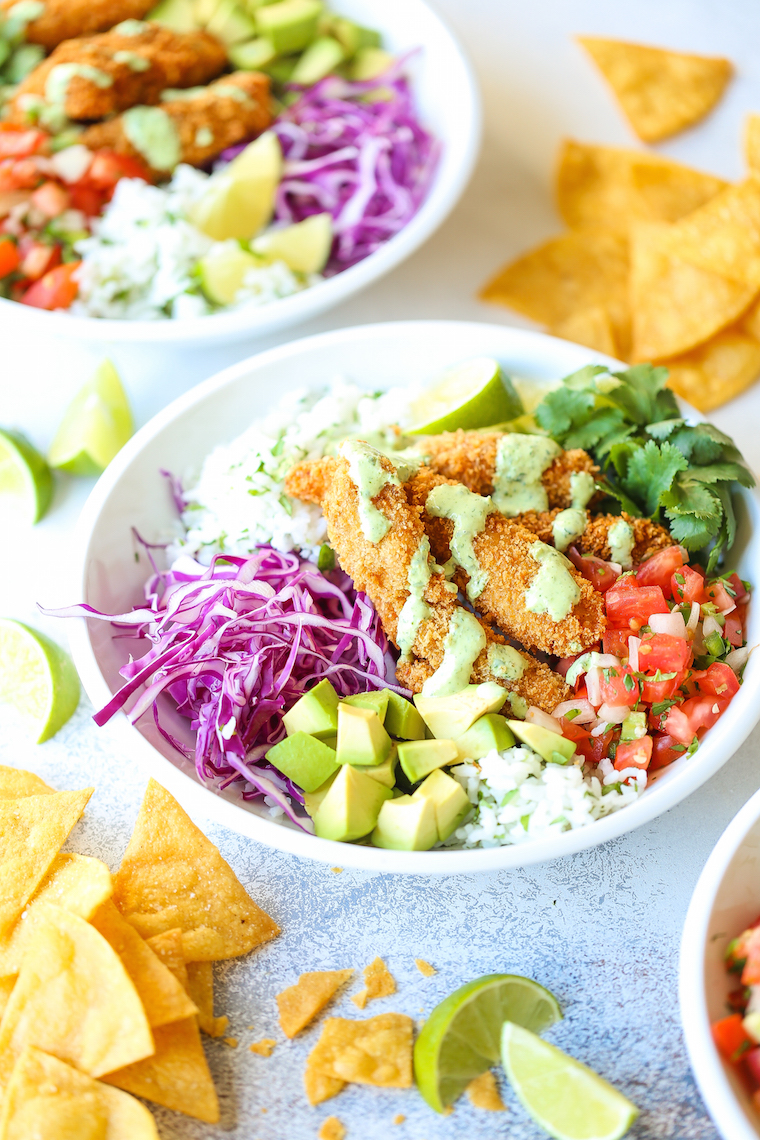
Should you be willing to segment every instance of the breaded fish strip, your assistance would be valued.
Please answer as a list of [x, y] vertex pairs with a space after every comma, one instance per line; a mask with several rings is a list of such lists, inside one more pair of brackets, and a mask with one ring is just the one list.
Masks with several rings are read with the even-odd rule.
[[[286, 491], [290, 496], [321, 504], [327, 522], [329, 538], [342, 568], [351, 576], [357, 589], [366, 593], [375, 605], [389, 639], [397, 644], [399, 616], [409, 595], [408, 578], [410, 562], [425, 534], [419, 510], [409, 504], [403, 486], [386, 485], [372, 501], [392, 523], [385, 536], [375, 545], [363, 536], [358, 507], [359, 498], [345, 459], [326, 458], [318, 461], [302, 463], [290, 471], [285, 482]], [[452, 615], [460, 605], [442, 575], [433, 573], [423, 596], [431, 614], [420, 626], [408, 660], [398, 663], [397, 676], [401, 683], [418, 692], [443, 661], [444, 645]], [[509, 681], [494, 676], [488, 665], [488, 645], [504, 643], [504, 639], [478, 617], [485, 633], [487, 645], [475, 661], [471, 677], [472, 681], [496, 681], [528, 702], [550, 712], [568, 691], [565, 681], [545, 664], [526, 655], [526, 668], [519, 680]], [[388, 472], [394, 471], [392, 463], [384, 458], [383, 465]]]
[[[603, 598], [574, 568], [567, 568], [580, 593], [580, 598], [568, 615], [559, 621], [554, 621], [549, 613], [536, 614], [526, 608], [526, 592], [540, 570], [529, 548], [539, 539], [524, 527], [495, 510], [487, 516], [484, 530], [475, 536], [472, 544], [479, 566], [487, 575], [486, 584], [474, 603], [480, 613], [525, 647], [564, 657], [580, 652], [600, 639], [606, 627]], [[438, 485], [456, 485], [456, 480], [448, 480], [423, 466], [406, 485], [410, 503], [423, 511], [422, 518], [434, 559], [442, 566], [450, 557], [454, 523], [448, 519], [430, 516], [424, 508], [429, 494]], [[455, 582], [464, 590], [468, 575], [459, 567], [454, 576]]]
[[[49, 52], [65, 40], [102, 32], [125, 20], [140, 20], [154, 7], [154, 0], [44, 0], [44, 9], [37, 18], [28, 23], [25, 32], [25, 38], [28, 42], [40, 44]], [[6, 13], [17, 4], [19, 0], [1, 0], [0, 9]]]
[[[165, 88], [184, 88], [206, 83], [223, 72], [227, 60], [225, 48], [219, 40], [203, 31], [179, 33], [154, 23], [144, 23], [139, 34], [120, 34], [118, 29], [90, 37], [64, 41], [21, 82], [14, 99], [12, 117], [18, 120], [39, 98], [58, 105], [67, 118], [74, 120], [92, 120], [101, 119], [139, 104], [157, 104]], [[72, 65], [79, 70], [71, 74]]]
[[[632, 560], [635, 566], [659, 551], [675, 544], [668, 530], [647, 518], [639, 518], [622, 511], [621, 516], [605, 515], [592, 516], [584, 533], [575, 544], [582, 553], [594, 555], [605, 560], [611, 560], [612, 554], [608, 539], [609, 530], [621, 517], [633, 528], [634, 538]], [[547, 512], [530, 512], [517, 516], [516, 520], [546, 543], [553, 544], [553, 521], [560, 512], [557, 508]]]
[[[484, 496], [493, 494], [497, 447], [504, 433], [458, 430], [433, 436], [422, 436], [415, 445], [417, 450], [430, 457], [429, 465], [437, 474], [464, 484], [471, 491]], [[584, 471], [596, 477], [599, 470], [588, 453], [579, 448], [563, 452], [553, 460], [542, 476], [542, 482], [547, 492], [549, 507], [568, 508], [571, 504], [571, 475]]]
[[[216, 82], [205, 88], [189, 91], [187, 96], [162, 103], [161, 108], [174, 125], [179, 144], [179, 162], [197, 166], [204, 166], [226, 148], [261, 133], [269, 126], [272, 119], [268, 77], [260, 73], [236, 72], [222, 77]], [[81, 134], [79, 141], [93, 150], [103, 148], [147, 162], [157, 179], [168, 172], [151, 166], [151, 156], [142, 152], [127, 137], [123, 115], [93, 126]]]

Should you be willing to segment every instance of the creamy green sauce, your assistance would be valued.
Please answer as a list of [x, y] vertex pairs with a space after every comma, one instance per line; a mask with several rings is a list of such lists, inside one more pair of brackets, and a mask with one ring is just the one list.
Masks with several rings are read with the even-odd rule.
[[210, 89], [215, 95], [232, 98], [242, 103], [250, 103], [251, 99], [247, 92], [240, 87], [234, 84], [227, 84], [217, 83]]
[[444, 644], [444, 657], [440, 666], [425, 683], [422, 690], [423, 696], [446, 696], [460, 691], [469, 684], [473, 666], [476, 659], [486, 646], [486, 635], [479, 622], [471, 612], [461, 607], [453, 612]]
[[545, 511], [548, 507], [547, 493], [541, 481], [541, 476], [555, 457], [561, 453], [561, 448], [552, 440], [539, 436], [507, 432], [500, 440], [497, 446], [493, 499], [495, 507], [509, 518], [528, 511]]
[[587, 525], [587, 516], [585, 510], [572, 507], [560, 512], [553, 521], [552, 530], [554, 546], [558, 551], [563, 552], [585, 532]]
[[513, 682], [520, 679], [528, 666], [528, 661], [524, 655], [511, 646], [491, 643], [488, 648], [488, 662], [489, 668], [494, 677]]
[[509, 692], [507, 696], [513, 715], [518, 719], [525, 719], [529, 708], [527, 701], [522, 697], [515, 693]]
[[134, 52], [128, 51], [116, 51], [113, 57], [114, 61], [118, 63], [125, 63], [132, 71], [139, 72], [143, 72], [150, 69], [151, 65], [150, 61], [144, 57]]
[[149, 29], [150, 24], [134, 19], [128, 19], [116, 25], [112, 31], [122, 36], [137, 36], [142, 34]]
[[634, 535], [633, 528], [624, 519], [620, 518], [613, 524], [608, 533], [608, 541], [611, 552], [611, 561], [618, 563], [625, 569], [630, 569], [632, 565], [632, 553], [634, 545]]
[[410, 562], [408, 573], [408, 585], [410, 593], [399, 615], [397, 634], [397, 642], [403, 661], [408, 659], [421, 623], [429, 618], [430, 610], [424, 599], [424, 593], [431, 576], [430, 553], [429, 538], [425, 535], [421, 540]]
[[538, 614], [548, 613], [554, 622], [562, 621], [570, 612], [581, 596], [580, 590], [570, 572], [571, 564], [564, 556], [552, 547], [539, 541], [530, 545], [530, 555], [539, 565], [539, 570], [525, 595], [526, 607], [529, 611]]
[[359, 513], [363, 536], [376, 545], [390, 529], [390, 522], [372, 501], [386, 485], [400, 486], [396, 472], [390, 473], [383, 468], [381, 461], [382, 454], [362, 441], [349, 440], [343, 443], [339, 450], [349, 465], [349, 474], [359, 494]]
[[45, 4], [39, 0], [20, 0], [6, 12], [6, 35], [12, 37], [23, 34], [28, 24], [39, 18], [45, 10]]
[[473, 547], [473, 539], [484, 530], [488, 514], [493, 511], [493, 504], [490, 498], [474, 494], [461, 484], [451, 485], [443, 484], [434, 488], [427, 497], [425, 509], [433, 517], [445, 518], [454, 522], [454, 530], [450, 545], [453, 559], [469, 576], [466, 594], [472, 603], [480, 595], [488, 582], [488, 574], [481, 569]]
[[86, 64], [70, 63], [62, 63], [52, 68], [47, 77], [45, 85], [45, 97], [48, 103], [62, 107], [65, 105], [69, 86], [73, 78], [78, 77], [91, 81], [100, 89], [107, 89], [113, 85], [113, 78], [105, 72]]
[[207, 90], [205, 87], [198, 86], [185, 89], [165, 88], [160, 97], [162, 102], [170, 102], [180, 100], [193, 100], [205, 94]]
[[213, 132], [206, 126], [204, 126], [199, 128], [196, 132], [194, 141], [196, 146], [201, 147], [206, 147], [212, 145], [214, 138]]
[[179, 135], [172, 119], [161, 108], [150, 106], [135, 106], [126, 111], [122, 117], [124, 133], [129, 141], [154, 170], [170, 171], [180, 162], [181, 152]]
[[595, 481], [593, 476], [589, 472], [583, 471], [572, 473], [570, 477], [571, 499], [571, 507], [579, 509], [584, 509], [592, 497], [595, 491]]

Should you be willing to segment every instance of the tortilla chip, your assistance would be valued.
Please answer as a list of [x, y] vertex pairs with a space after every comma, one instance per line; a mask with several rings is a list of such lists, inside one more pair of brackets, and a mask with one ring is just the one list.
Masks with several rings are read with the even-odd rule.
[[631, 234], [631, 303], [633, 326], [633, 342], [631, 358], [635, 361], [656, 361], [682, 354], [705, 342], [722, 329], [735, 322], [757, 296], [757, 290], [700, 268], [663, 250], [663, 237], [667, 238], [671, 226], [655, 223], [638, 223]]
[[16, 974], [0, 978], [0, 1020], [1, 1020], [16, 982]]
[[679, 220], [708, 202], [729, 185], [728, 181], [674, 162], [662, 160], [655, 162], [639, 158], [631, 164], [631, 181], [642, 210], [647, 216], [644, 220], [671, 222]]
[[19, 1058], [7, 1088], [0, 1125], [0, 1135], [5, 1140], [42, 1140], [53, 1137], [57, 1140], [158, 1140], [159, 1135], [151, 1113], [138, 1101], [127, 1094], [95, 1080], [52, 1056], [29, 1046]]
[[744, 154], [746, 163], [750, 171], [754, 173], [760, 173], [760, 115], [754, 113], [748, 115], [745, 121], [744, 134]]
[[334, 1018], [325, 1021], [319, 1041], [308, 1058], [308, 1065], [334, 1080], [384, 1087], [408, 1088], [412, 1086], [412, 1057], [413, 1023], [411, 1018], [403, 1014], [387, 1013], [362, 1021]]
[[436, 968], [426, 961], [421, 959], [415, 958], [415, 964], [420, 973], [425, 977], [429, 977], [434, 976], [437, 972]]
[[189, 994], [189, 978], [182, 947], [182, 932], [180, 928], [174, 928], [146, 940], [146, 943], [156, 955], [177, 979], [185, 990]]
[[635, 133], [644, 141], [655, 142], [671, 136], [703, 119], [718, 102], [734, 70], [730, 61], [724, 58], [681, 53], [628, 42], [581, 35], [578, 40], [589, 54], [610, 86]]
[[198, 1012], [195, 1005], [173, 973], [166, 967], [138, 933], [121, 915], [110, 899], [92, 916], [91, 923], [103, 936], [119, 956], [139, 995], [146, 1013], [150, 1026], [154, 1028], [190, 1017]]
[[760, 373], [760, 343], [735, 328], [721, 332], [711, 341], [690, 353], [664, 362], [669, 370], [669, 387], [702, 412], [707, 412], [733, 399], [754, 383]]
[[739, 323], [739, 328], [748, 335], [752, 337], [756, 340], [760, 341], [760, 300], [753, 303], [744, 315]]
[[41, 906], [31, 935], [25, 944], [23, 963], [0, 1025], [0, 1083], [8, 1079], [15, 1060], [28, 1044], [64, 1059], [90, 1076], [99, 1076], [153, 1053], [154, 1045], [148, 1022], [135, 987], [114, 950], [96, 929], [80, 917], [56, 906]]
[[369, 1001], [396, 993], [396, 982], [381, 959], [378, 957], [363, 970], [365, 989], [350, 999], [360, 1009], [364, 1009]]
[[217, 1096], [204, 1054], [196, 1019], [193, 1017], [155, 1029], [155, 1055], [104, 1076], [106, 1082], [133, 1094], [208, 1123], [217, 1123], [219, 1119], [219, 1108]]
[[670, 227], [662, 242], [670, 253], [706, 270], [729, 278], [754, 288], [760, 288], [760, 178], [750, 176], [742, 182], [729, 186], [703, 206]]
[[496, 1080], [492, 1071], [487, 1070], [479, 1076], [473, 1079], [467, 1086], [465, 1090], [470, 1101], [474, 1107], [491, 1111], [505, 1111], [506, 1107], [502, 1100]]
[[42, 779], [32, 772], [0, 765], [0, 799], [12, 799], [23, 798], [31, 795], [54, 794], [55, 790], [49, 787]]
[[260, 1042], [254, 1043], [249, 1046], [249, 1050], [253, 1053], [267, 1058], [271, 1056], [277, 1044], [276, 1040], [272, 1038], [263, 1038]]
[[218, 1017], [214, 1016], [213, 966], [211, 962], [188, 963], [186, 969], [188, 980], [188, 993], [198, 1009], [198, 1021], [200, 1029], [212, 1037], [219, 1037], [224, 1034], [229, 1024], [229, 1018], [223, 1015]]
[[327, 1076], [315, 1069], [307, 1062], [304, 1074], [304, 1086], [307, 1098], [311, 1105], [319, 1104], [339, 1094], [345, 1086], [345, 1081]]
[[608, 312], [601, 305], [572, 314], [564, 321], [549, 328], [552, 335], [584, 345], [593, 350], [611, 357], [616, 357], [618, 353], [613, 326]]
[[72, 828], [81, 815], [94, 789], [89, 788], [81, 791], [69, 791], [32, 795], [12, 800], [0, 800], [0, 940], [6, 937], [42, 881]]
[[276, 995], [280, 1025], [287, 1037], [292, 1038], [314, 1019], [313, 1018], [325, 1007], [335, 994], [353, 975], [354, 969], [332, 971], [318, 971], [301, 974], [297, 983]]
[[217, 849], [203, 834], [168, 792], [151, 778], [130, 842], [115, 880], [114, 902], [120, 911], [145, 939], [178, 926], [183, 930], [183, 950], [186, 961], [210, 961], [239, 956], [279, 934], [279, 926], [253, 902]]
[[347, 1135], [347, 1131], [345, 1127], [337, 1117], [331, 1116], [324, 1121], [321, 1126], [318, 1133], [318, 1140], [344, 1140]]

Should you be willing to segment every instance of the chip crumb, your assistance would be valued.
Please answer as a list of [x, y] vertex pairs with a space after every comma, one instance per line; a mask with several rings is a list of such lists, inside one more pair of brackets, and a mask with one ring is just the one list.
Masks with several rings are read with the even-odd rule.
[[378, 957], [364, 969], [365, 988], [350, 999], [360, 1009], [364, 1009], [369, 1001], [394, 994], [396, 990], [396, 983], [382, 959]]
[[406, 1118], [404, 1114], [398, 1113], [393, 1119], [393, 1125], [399, 1125], [405, 1122]]
[[262, 1040], [249, 1046], [250, 1051], [255, 1054], [265, 1057], [270, 1057], [277, 1043], [275, 1039], [269, 1038], [263, 1038]]
[[502, 1101], [496, 1080], [492, 1071], [488, 1070], [469, 1083], [466, 1089], [467, 1096], [474, 1107], [490, 1111], [505, 1111], [506, 1107]]
[[346, 1128], [337, 1117], [331, 1116], [325, 1120], [320, 1128], [318, 1135], [318, 1140], [344, 1140], [347, 1134]]
[[225, 1044], [232, 1048], [236, 1048], [238, 1044], [238, 1039], [234, 1037], [226, 1037], [223, 1039]]
[[437, 972], [436, 968], [432, 966], [429, 962], [419, 958], [415, 958], [415, 965], [421, 974], [426, 977], [433, 977]]
[[331, 867], [332, 872], [337, 874], [342, 873], [344, 869], [341, 867], [337, 866], [335, 867]]
[[266, 1114], [268, 1113], [268, 1109], [264, 1107], [263, 1106], [260, 1110], [261, 1114]]

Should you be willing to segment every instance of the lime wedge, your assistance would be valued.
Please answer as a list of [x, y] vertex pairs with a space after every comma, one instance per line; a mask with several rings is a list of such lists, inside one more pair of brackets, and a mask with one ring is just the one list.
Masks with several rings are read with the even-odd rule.
[[0, 429], [0, 498], [12, 508], [12, 512], [34, 524], [42, 518], [50, 504], [53, 493], [53, 476], [43, 456], [38, 452], [24, 435], [16, 431]]
[[226, 168], [211, 177], [206, 191], [190, 210], [191, 221], [202, 231], [215, 240], [250, 239], [269, 221], [274, 208], [275, 196], [282, 172], [282, 153], [278, 138], [269, 130], [245, 148]]
[[524, 413], [522, 403], [509, 379], [502, 371], [498, 362], [491, 358], [484, 357], [474, 359], [446, 372], [441, 378], [427, 387], [413, 403], [411, 409], [411, 421], [414, 426], [407, 430], [412, 434], [436, 434], [446, 431], [484, 428], [516, 417]]
[[519, 1099], [533, 1120], [558, 1140], [617, 1140], [626, 1133], [638, 1115], [640, 1111], [620, 1093], [590, 1069], [519, 1025], [508, 1021], [503, 1027], [502, 1044], [502, 1062], [511, 1083]]
[[216, 246], [198, 263], [201, 285], [204, 292], [211, 301], [220, 304], [231, 304], [243, 285], [246, 274], [249, 270], [262, 264], [258, 258], [242, 249], [237, 242], [231, 241]]
[[293, 272], [311, 273], [319, 273], [324, 267], [330, 253], [333, 237], [332, 216], [328, 213], [320, 213], [312, 216], [299, 223], [271, 231], [262, 235], [252, 243], [253, 252], [273, 260], [283, 260]]
[[48, 453], [48, 461], [52, 467], [64, 469], [74, 474], [87, 476], [100, 474], [132, 435], [134, 430], [130, 407], [115, 366], [107, 359], [98, 368], [94, 376], [80, 391], [69, 406]]
[[421, 1030], [414, 1047], [414, 1065], [416, 1082], [423, 1097], [433, 1109], [441, 1113], [458, 1098], [471, 1080], [480, 1075], [500, 1059], [501, 1030], [504, 1022], [510, 1020], [540, 1031], [563, 1017], [557, 1000], [549, 991], [530, 979], [518, 975], [492, 974], [475, 980], [459, 988], [435, 1008]]
[[0, 701], [13, 704], [32, 725], [36, 742], [41, 743], [55, 734], [72, 715], [77, 707], [80, 695], [79, 679], [70, 657], [55, 643], [39, 632], [20, 622], [9, 619], [0, 619]]

